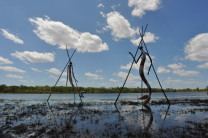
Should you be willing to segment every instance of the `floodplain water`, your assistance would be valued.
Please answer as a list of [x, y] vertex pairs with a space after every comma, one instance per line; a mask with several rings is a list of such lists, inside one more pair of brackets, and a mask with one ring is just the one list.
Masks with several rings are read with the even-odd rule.
[[49, 94], [0, 94], [0, 137], [10, 136], [13, 137], [50, 137], [54, 136], [71, 137], [183, 137], [181, 136], [190, 137], [208, 137], [208, 97], [207, 92], [182, 92], [179, 93], [171, 92], [166, 93], [171, 103], [169, 107], [163, 93], [153, 93], [150, 103], [146, 106], [142, 106], [142, 101], [137, 99], [142, 95], [139, 93], [122, 93], [117, 103], [117, 106], [113, 105], [118, 94], [117, 93], [109, 94], [84, 94], [85, 98], [84, 97], [81, 103], [77, 93], [74, 101], [74, 94], [52, 94], [48, 104], [47, 101]]
[[[0, 94], [0, 104], [10, 103], [15, 102], [23, 102], [29, 104], [39, 103], [44, 102], [48, 99], [49, 94]], [[208, 95], [207, 92], [168, 92], [166, 94], [169, 99], [199, 99], [204, 100], [202, 99], [207, 99]], [[84, 94], [85, 98], [84, 97], [83, 101], [88, 102], [103, 102], [114, 103], [118, 95], [117, 93], [114, 93], [110, 94]], [[52, 94], [50, 98], [51, 103], [60, 102], [74, 102], [74, 94]], [[141, 97], [142, 94], [138, 93], [121, 93], [121, 94], [118, 101], [120, 100], [123, 101], [127, 100], [130, 101], [138, 101], [138, 98]], [[152, 101], [156, 100], [157, 101], [165, 98], [163, 93], [152, 93]], [[76, 99], [79, 101], [79, 97], [76, 93], [75, 98]]]

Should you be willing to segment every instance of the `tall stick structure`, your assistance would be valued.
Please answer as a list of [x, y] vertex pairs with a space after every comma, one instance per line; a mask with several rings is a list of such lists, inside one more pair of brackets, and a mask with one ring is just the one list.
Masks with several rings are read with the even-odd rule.
[[[130, 68], [126, 78], [124, 82], [122, 87], [121, 88], [116, 100], [114, 104], [116, 104], [118, 99], [119, 99], [121, 93], [125, 85], [130, 73], [134, 63], [134, 60], [133, 60]], [[136, 56], [138, 52], [140, 46], [142, 42], [143, 36], [142, 36], [138, 47], [137, 48], [135, 55]], [[147, 24], [144, 32], [144, 34], [145, 34], [147, 26]]]
[[[147, 24], [145, 28], [143, 32], [143, 25], [142, 28], [142, 32], [139, 31], [141, 39], [136, 51], [135, 55], [134, 56], [130, 53], [132, 55], [133, 59], [132, 63], [126, 78], [124, 82], [122, 87], [121, 88], [119, 93], [114, 104], [116, 104], [124, 87], [128, 78], [134, 63], [134, 62], [136, 63], [138, 62], [140, 57], [144, 55], [141, 55], [143, 54], [147, 54], [144, 56], [148, 55], [150, 59], [151, 60], [151, 56], [150, 58], [149, 53], [146, 45], [143, 38], [144, 38], [144, 36], [146, 32], [147, 26], [148, 26]], [[152, 67], [154, 71], [156, 77], [163, 93], [169, 105], [170, 105], [170, 103], [166, 95], [164, 90], [163, 89], [158, 77], [154, 67], [152, 63], [152, 60], [151, 63], [151, 64], [149, 68], [148, 75], [151, 67]], [[139, 49], [142, 51], [142, 54], [139, 56], [138, 60], [136, 62], [135, 58], [137, 54]], [[144, 52], [142, 48], [143, 48], [143, 44], [145, 46], [146, 52]], [[150, 91], [150, 95], [151, 97], [151, 93]], [[150, 88], [151, 90], [151, 87]]]
[[69, 63], [70, 63], [73, 56], [76, 51], [76, 49], [75, 49], [72, 54], [70, 58], [68, 52], [68, 51], [67, 49], [67, 54], [69, 58], [69, 59], [61, 73], [55, 84], [51, 89], [50, 95], [49, 96], [47, 100], [47, 102], [48, 102], [52, 93], [52, 91], [56, 86], [60, 79], [63, 73], [66, 68], [67, 66], [68, 68]]

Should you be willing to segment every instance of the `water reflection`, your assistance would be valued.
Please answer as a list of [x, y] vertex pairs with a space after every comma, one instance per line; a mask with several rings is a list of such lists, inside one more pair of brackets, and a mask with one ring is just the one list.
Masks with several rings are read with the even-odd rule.
[[[137, 136], [146, 137], [150, 137], [156, 132], [154, 132], [157, 127], [158, 133], [160, 133], [160, 135], [163, 135], [164, 125], [165, 127], [167, 117], [169, 113], [170, 105], [167, 106], [165, 111], [163, 113], [163, 111], [161, 112], [162, 116], [161, 121], [159, 121], [158, 116], [156, 119], [158, 120], [155, 120], [156, 121], [162, 122], [161, 125], [155, 124], [156, 126], [155, 125], [152, 129], [151, 127], [153, 123], [154, 122], [154, 115], [158, 115], [156, 114], [158, 113], [154, 114], [150, 106], [148, 105], [141, 105], [141, 103], [137, 102], [125, 102], [126, 105], [130, 105], [128, 104], [140, 107], [138, 110], [138, 117], [137, 119], [138, 121], [136, 125], [139, 126], [141, 126], [138, 132], [140, 132], [139, 136], [137, 133]], [[122, 106], [126, 106], [123, 104], [118, 108], [119, 107], [115, 104], [114, 103], [115, 110], [119, 115], [118, 119], [124, 123], [128, 123], [124, 121], [127, 120], [128, 120], [128, 115], [123, 112], [127, 110], [123, 110], [126, 108], [122, 108]], [[135, 119], [133, 123], [136, 123], [136, 121]], [[158, 112], [158, 110], [155, 111]], [[133, 110], [132, 112], [134, 112]], [[154, 106], [153, 107], [154, 109]]]
[[[32, 97], [35, 99], [24, 99], [27, 101], [20, 101], [21, 99], [9, 101], [5, 102], [6, 98], [0, 106], [0, 137], [12, 136], [15, 137], [52, 137], [58, 135], [64, 137], [134, 137], [167, 137], [196, 136], [197, 133], [201, 137], [206, 136], [207, 131], [207, 116], [208, 110], [207, 108], [208, 104], [207, 100], [193, 99], [189, 100], [181, 99], [176, 99], [170, 102], [174, 104], [170, 106], [164, 105], [159, 101], [152, 102], [150, 106], [142, 106], [139, 102], [129, 101], [129, 97], [136, 100], [136, 98], [131, 96], [124, 98], [124, 102], [119, 102], [116, 107], [113, 103], [114, 102], [113, 98], [107, 98], [110, 94], [103, 96], [96, 94], [94, 100], [88, 95], [82, 103], [74, 103], [73, 98], [66, 97], [66, 100], [54, 99], [53, 96], [51, 100], [48, 104], [44, 100], [36, 102], [37, 97]], [[183, 116], [183, 118], [179, 117]]]
[[[143, 128], [144, 126], [143, 133], [144, 136], [149, 135], [149, 128], [151, 127], [153, 120], [153, 114], [151, 109], [148, 105], [145, 105], [141, 107], [145, 107], [139, 110], [142, 112], [143, 118], [143, 123], [144, 121]], [[145, 118], [144, 117], [146, 114], [150, 115], [150, 118], [147, 125], [145, 123]]]
[[[138, 109], [139, 115], [140, 116], [136, 119], [140, 122], [136, 122], [139, 123], [134, 125], [141, 126], [139, 131], [138, 129], [138, 132], [140, 133], [134, 133], [135, 134], [134, 135], [142, 137], [148, 137], [152, 135], [150, 131], [149, 133], [149, 130], [151, 127], [153, 120], [153, 113], [150, 107], [151, 106], [146, 105], [142, 105], [142, 108]], [[126, 124], [125, 120], [128, 120], [126, 119], [127, 115], [123, 115], [121, 109], [119, 111], [119, 107], [118, 109], [117, 104], [114, 104], [116, 111], [119, 114], [118, 119], [118, 120], [124, 123], [125, 124]], [[129, 130], [128, 126], [126, 126], [126, 130]], [[133, 132], [132, 134], [130, 135], [133, 135]], [[147, 119], [148, 118], [150, 119]]]

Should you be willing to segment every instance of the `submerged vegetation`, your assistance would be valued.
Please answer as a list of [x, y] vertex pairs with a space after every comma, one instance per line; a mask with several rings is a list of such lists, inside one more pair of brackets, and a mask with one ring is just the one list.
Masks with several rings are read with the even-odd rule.
[[[22, 85], [18, 86], [8, 86], [4, 84], [0, 85], [0, 93], [35, 93], [33, 94], [40, 93], [50, 93], [52, 90], [52, 93], [58, 93], [62, 94], [67, 93], [74, 93], [74, 91], [72, 87], [58, 86], [55, 87], [46, 85], [44, 86], [26, 86]], [[117, 93], [120, 91], [120, 87], [111, 87], [107, 88], [103, 87], [95, 88], [97, 87], [79, 87], [80, 91], [84, 90], [87, 93]], [[179, 89], [167, 88], [166, 87], [165, 92], [208, 92], [208, 86], [204, 89], [198, 89], [200, 88], [193, 89], [187, 88], [183, 89]], [[137, 87], [138, 88], [130, 88], [124, 87], [123, 89], [123, 93], [139, 93], [141, 92], [141, 88]], [[161, 89], [159, 88], [152, 88], [152, 91], [155, 92], [161, 92]], [[148, 92], [148, 89], [143, 87], [142, 92]]]

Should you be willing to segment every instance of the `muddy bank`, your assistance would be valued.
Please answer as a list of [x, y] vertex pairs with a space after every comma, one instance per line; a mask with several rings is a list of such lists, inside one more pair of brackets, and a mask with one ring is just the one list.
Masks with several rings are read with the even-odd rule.
[[171, 99], [171, 106], [168, 108], [165, 100], [153, 101], [151, 103], [148, 107], [141, 106], [140, 102], [120, 101], [116, 107], [115, 107], [113, 103], [105, 102], [67, 103], [49, 103], [45, 102], [34, 104], [27, 104], [23, 101], [19, 102], [0, 104], [0, 137], [58, 137], [56, 136], [63, 137], [208, 137], [208, 100], [191, 99], [193, 100], [185, 99]]

